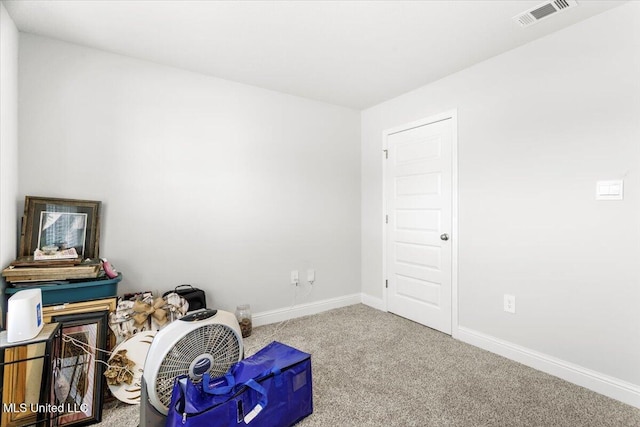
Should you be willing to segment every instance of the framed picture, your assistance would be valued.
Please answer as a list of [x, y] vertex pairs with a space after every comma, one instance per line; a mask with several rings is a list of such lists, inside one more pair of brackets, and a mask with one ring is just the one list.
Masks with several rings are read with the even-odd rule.
[[102, 416], [102, 404], [103, 374], [107, 358], [105, 350], [106, 346], [107, 333], [108, 311], [90, 313], [52, 316], [52, 320], [62, 324], [62, 345], [61, 352], [55, 367], [53, 388], [55, 405], [62, 405], [63, 411], [58, 415], [57, 422], [59, 426], [80, 426], [92, 424], [99, 422]]
[[[97, 300], [93, 300], [73, 303], [65, 303], [60, 305], [50, 306], [46, 306], [42, 308], [42, 316], [45, 323], [55, 322], [54, 318], [63, 315], [73, 315], [85, 313], [93, 313], [102, 311], [115, 312], [117, 307], [117, 298], [115, 297]], [[113, 349], [116, 345], [116, 337], [107, 324], [107, 350]]]
[[66, 199], [26, 196], [24, 213], [20, 243], [20, 256], [32, 256], [35, 250], [54, 246], [61, 250], [74, 248], [81, 258], [99, 258], [100, 212], [101, 202], [97, 201]]
[[[39, 403], [40, 392], [43, 368], [43, 359], [45, 348], [44, 342], [25, 346], [14, 347], [4, 350], [3, 354], [5, 366], [2, 375], [2, 388], [1, 392], [3, 405], [8, 405], [12, 403], [25, 404], [24, 410], [7, 411], [3, 409], [0, 418], [0, 426], [13, 427], [31, 425], [37, 422], [37, 413], [31, 408]], [[26, 388], [26, 384], [31, 385]]]
[[[0, 426], [14, 427], [35, 424], [37, 413], [31, 410], [32, 406], [38, 403], [43, 369], [42, 360], [34, 357], [41, 357], [45, 349], [43, 343], [27, 345], [7, 349], [4, 354], [5, 362], [12, 362], [21, 360], [30, 359], [24, 362], [8, 364], [4, 368], [4, 374], [0, 375], [2, 388], [2, 403], [8, 403], [15, 402], [28, 404], [25, 411], [10, 412], [2, 411], [0, 419]], [[117, 304], [117, 298], [105, 298], [105, 299], [63, 304], [54, 306], [46, 306], [42, 308], [43, 321], [47, 324], [55, 321], [54, 318], [68, 318], [75, 319], [81, 314], [100, 312], [104, 311], [115, 312]], [[116, 337], [107, 328], [107, 349], [113, 349], [116, 344]]]

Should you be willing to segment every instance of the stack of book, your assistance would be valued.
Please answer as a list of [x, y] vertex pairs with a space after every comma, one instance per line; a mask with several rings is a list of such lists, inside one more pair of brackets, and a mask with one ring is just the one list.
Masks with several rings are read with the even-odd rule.
[[93, 279], [98, 278], [101, 272], [100, 260], [87, 260], [83, 261], [79, 258], [67, 259], [34, 260], [33, 256], [18, 258], [2, 271], [2, 276], [10, 283], [15, 286], [26, 285], [39, 285], [45, 282], [51, 282], [84, 279]]

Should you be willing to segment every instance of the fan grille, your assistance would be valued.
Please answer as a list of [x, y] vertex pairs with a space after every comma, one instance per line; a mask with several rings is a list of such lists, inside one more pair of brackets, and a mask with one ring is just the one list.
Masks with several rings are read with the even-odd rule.
[[172, 390], [175, 377], [188, 373], [191, 362], [204, 353], [210, 354], [213, 358], [213, 362], [208, 372], [213, 377], [222, 376], [240, 357], [240, 344], [237, 336], [232, 329], [225, 325], [219, 324], [211, 324], [202, 326], [191, 331], [179, 340], [169, 351], [163, 360], [159, 368], [155, 387], [157, 395], [162, 404], [167, 408], [170, 403]]

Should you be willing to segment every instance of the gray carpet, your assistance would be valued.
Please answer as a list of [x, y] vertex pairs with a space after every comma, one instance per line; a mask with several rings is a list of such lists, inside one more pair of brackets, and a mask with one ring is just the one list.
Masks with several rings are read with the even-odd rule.
[[[455, 340], [448, 336], [402, 318], [360, 304], [293, 320], [284, 325], [271, 325], [255, 328], [251, 337], [244, 340], [248, 356], [273, 340], [277, 340], [312, 354], [314, 413], [297, 425], [302, 427], [329, 426], [588, 426], [640, 426], [640, 410], [493, 354]], [[119, 404], [114, 408], [105, 409], [101, 425], [136, 426], [138, 422], [138, 408]]]

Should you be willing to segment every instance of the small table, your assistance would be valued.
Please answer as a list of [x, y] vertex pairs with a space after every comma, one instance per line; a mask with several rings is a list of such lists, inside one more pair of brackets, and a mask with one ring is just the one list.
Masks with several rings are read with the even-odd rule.
[[[2, 390], [2, 400], [3, 410], [1, 424], [24, 425], [34, 425], [34, 417], [37, 426], [54, 425], [56, 412], [50, 410], [54, 402], [52, 402], [52, 369], [54, 360], [59, 356], [61, 344], [61, 323], [50, 323], [45, 325], [38, 335], [33, 339], [16, 342], [7, 342], [7, 331], [0, 332], [0, 349], [2, 353], [0, 368], [3, 372], [4, 384]], [[5, 376], [7, 369], [17, 373], [19, 369], [11, 369], [10, 365], [27, 362], [42, 359], [42, 378], [40, 384], [39, 400], [37, 405], [23, 402], [16, 402], [16, 389], [7, 385], [18, 384], [18, 378], [12, 378]], [[45, 343], [45, 348], [43, 354], [29, 357], [26, 350], [27, 346], [41, 343]], [[21, 354], [25, 356], [18, 359], [12, 358], [7, 361], [7, 350], [12, 349], [14, 350], [19, 347], [25, 347], [23, 352], [13, 352], [13, 354]], [[35, 417], [28, 414], [35, 413]]]

